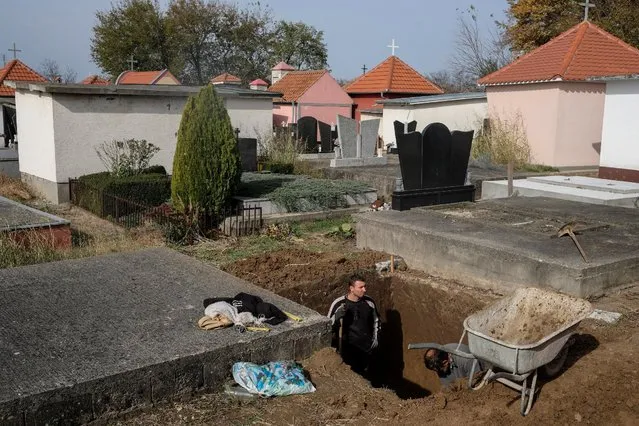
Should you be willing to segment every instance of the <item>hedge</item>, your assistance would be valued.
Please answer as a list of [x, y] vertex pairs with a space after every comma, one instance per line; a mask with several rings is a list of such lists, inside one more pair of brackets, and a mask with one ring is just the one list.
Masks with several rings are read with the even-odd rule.
[[108, 206], [104, 206], [100, 194], [100, 192], [121, 198], [133, 201], [150, 206], [156, 206], [161, 204], [170, 199], [171, 191], [171, 183], [169, 178], [166, 174], [156, 173], [150, 173], [118, 178], [113, 176], [108, 172], [103, 172], [82, 176], [77, 180], [96, 191], [82, 191], [78, 198], [78, 205], [99, 215], [113, 215]]

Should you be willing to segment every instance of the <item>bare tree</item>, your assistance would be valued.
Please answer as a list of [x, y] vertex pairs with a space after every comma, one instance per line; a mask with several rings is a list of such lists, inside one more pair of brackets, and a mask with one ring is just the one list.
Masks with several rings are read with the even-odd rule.
[[479, 89], [474, 80], [468, 78], [464, 73], [454, 72], [450, 70], [440, 70], [424, 76], [444, 90], [445, 93], [461, 93], [465, 92], [478, 91]]
[[39, 70], [40, 74], [49, 80], [55, 82], [67, 84], [71, 84], [76, 82], [77, 78], [77, 73], [72, 69], [68, 65], [62, 73], [59, 64], [54, 59], [46, 58], [40, 65]]
[[500, 32], [498, 22], [487, 38], [483, 38], [479, 29], [477, 11], [475, 7], [471, 5], [466, 13], [462, 13], [458, 18], [457, 44], [451, 62], [453, 74], [460, 76], [464, 80], [474, 82], [484, 76], [499, 69], [511, 61], [510, 51], [505, 36]]

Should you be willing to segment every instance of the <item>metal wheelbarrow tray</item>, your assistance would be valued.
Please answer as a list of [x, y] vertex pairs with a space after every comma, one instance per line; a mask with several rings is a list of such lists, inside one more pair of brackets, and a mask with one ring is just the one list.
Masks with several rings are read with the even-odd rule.
[[[408, 349], [421, 349], [434, 348], [450, 352], [465, 358], [475, 359], [469, 379], [469, 386], [476, 391], [491, 381], [497, 381], [521, 392], [521, 414], [525, 416], [530, 412], [536, 388], [538, 369], [542, 367], [548, 376], [553, 376], [560, 371], [566, 358], [572, 335], [581, 321], [590, 315], [592, 308], [589, 302], [569, 296], [536, 288], [517, 289], [511, 296], [502, 299], [481, 311], [475, 313], [466, 318], [463, 323], [464, 329], [460, 343], [467, 333], [469, 353], [458, 350], [451, 350], [434, 343], [424, 343], [410, 344]], [[476, 386], [472, 387], [472, 381], [480, 361], [487, 372]], [[531, 383], [527, 381], [532, 374]]]
[[467, 317], [463, 325], [468, 337], [468, 346], [473, 355], [483, 361], [494, 366], [517, 375], [528, 373], [553, 361], [558, 355], [582, 320], [590, 315], [592, 308], [589, 302], [566, 295], [534, 288], [517, 289], [512, 296], [502, 299], [485, 309]]

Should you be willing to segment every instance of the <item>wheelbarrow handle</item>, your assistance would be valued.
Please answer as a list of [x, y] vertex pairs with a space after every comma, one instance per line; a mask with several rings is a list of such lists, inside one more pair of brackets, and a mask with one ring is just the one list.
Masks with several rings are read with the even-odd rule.
[[468, 359], [476, 359], [476, 357], [472, 354], [462, 351], [456, 349], [452, 349], [439, 344], [433, 343], [411, 343], [407, 346], [409, 350], [414, 349], [435, 349], [453, 354], [460, 357]]

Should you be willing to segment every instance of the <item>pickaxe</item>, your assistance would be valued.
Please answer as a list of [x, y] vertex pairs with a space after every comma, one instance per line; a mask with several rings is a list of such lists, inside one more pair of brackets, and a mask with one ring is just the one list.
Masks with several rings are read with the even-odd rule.
[[565, 235], [569, 235], [575, 244], [579, 251], [582, 257], [586, 263], [590, 263], [584, 251], [580, 245], [576, 237], [574, 232], [575, 222], [570, 222], [560, 227], [557, 233], [557, 237], [561, 237]]

